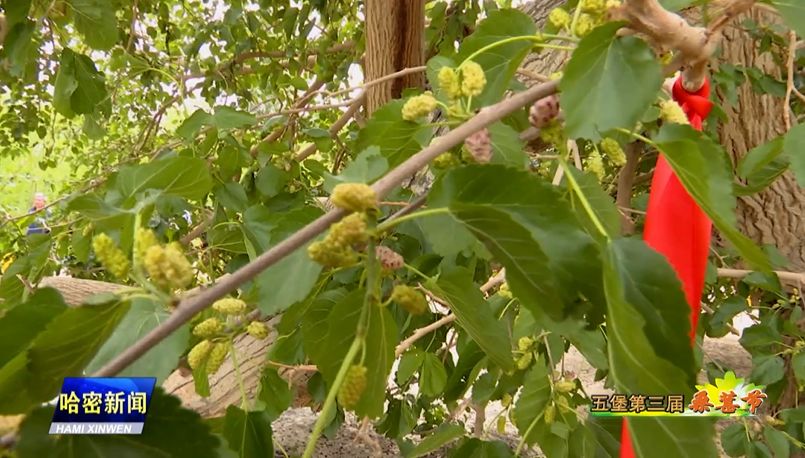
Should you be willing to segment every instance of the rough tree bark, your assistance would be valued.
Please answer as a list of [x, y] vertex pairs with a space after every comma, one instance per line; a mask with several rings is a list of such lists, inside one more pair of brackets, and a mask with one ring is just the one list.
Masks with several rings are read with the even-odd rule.
[[[365, 80], [373, 80], [405, 68], [424, 65], [425, 58], [424, 39], [425, 13], [425, 0], [366, 0], [366, 33]], [[414, 87], [424, 87], [424, 73], [415, 73], [370, 87], [367, 91], [366, 110], [368, 116], [390, 100], [400, 97], [404, 89]]]
[[[788, 172], [779, 178], [766, 190], [758, 194], [739, 198], [738, 221], [743, 232], [758, 243], [775, 245], [790, 262], [788, 270], [805, 272], [805, 190], [798, 186], [792, 173]], [[738, 103], [731, 107], [726, 101], [722, 104], [729, 118], [720, 131], [721, 142], [727, 150], [735, 163], [753, 147], [760, 145], [784, 132], [782, 99], [766, 95], [759, 95], [752, 90], [750, 82], [746, 82], [738, 90]], [[723, 49], [722, 60], [733, 64], [759, 68], [778, 79], [785, 80], [784, 75], [769, 53], [758, 54], [756, 40], [737, 26], [748, 18], [759, 24], [779, 23], [779, 18], [775, 15], [760, 9], [755, 9], [733, 22], [734, 26], [726, 28], [722, 45]]]

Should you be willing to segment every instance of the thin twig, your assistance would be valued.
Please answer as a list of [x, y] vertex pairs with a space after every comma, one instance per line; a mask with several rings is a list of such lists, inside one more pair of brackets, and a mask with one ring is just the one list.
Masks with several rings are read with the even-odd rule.
[[[362, 92], [359, 96], [352, 100], [350, 106], [342, 115], [339, 119], [335, 121], [328, 131], [331, 137], [335, 138], [344, 126], [353, 118], [355, 114], [360, 108], [365, 98], [365, 92]], [[316, 143], [312, 143], [296, 155], [295, 160], [298, 162], [302, 162], [318, 150]]]
[[[741, 332], [736, 329], [732, 324], [726, 323], [727, 328], [728, 328], [730, 333], [737, 336], [741, 337]], [[707, 313], [711, 315], [715, 314], [715, 310], [714, 310], [706, 304], [702, 303], [701, 304], [701, 309], [705, 311]]]
[[[780, 280], [791, 284], [800, 285], [805, 284], [805, 272], [774, 271]], [[719, 277], [740, 279], [754, 272], [750, 270], [720, 268], [716, 270]]]
[[[618, 178], [617, 188], [616, 203], [619, 207], [629, 207], [631, 204], [632, 192], [635, 180], [635, 176], [639, 162], [640, 153], [642, 146], [642, 142], [632, 142], [625, 149], [626, 161], [625, 165], [621, 168]], [[625, 236], [634, 233], [634, 222], [623, 212], [621, 212], [622, 231]]]
[[791, 129], [790, 104], [792, 91], [794, 90], [794, 62], [796, 51], [795, 46], [797, 41], [796, 32], [792, 30], [789, 33], [789, 43], [787, 63], [787, 76], [786, 91], [783, 106], [783, 118], [786, 131]]

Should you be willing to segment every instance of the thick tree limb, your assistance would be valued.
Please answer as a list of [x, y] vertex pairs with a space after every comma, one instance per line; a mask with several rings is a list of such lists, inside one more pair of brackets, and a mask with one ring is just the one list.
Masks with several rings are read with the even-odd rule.
[[679, 54], [672, 65], [685, 65], [682, 76], [685, 89], [692, 92], [699, 90], [704, 83], [708, 62], [717, 47], [721, 28], [732, 19], [753, 6], [755, 0], [726, 0], [721, 2], [717, 17], [709, 28], [691, 26], [680, 16], [664, 9], [657, 0], [625, 0], [621, 7], [612, 9], [611, 13], [614, 19], [628, 21], [631, 29], [644, 35], [660, 48], [677, 50]]

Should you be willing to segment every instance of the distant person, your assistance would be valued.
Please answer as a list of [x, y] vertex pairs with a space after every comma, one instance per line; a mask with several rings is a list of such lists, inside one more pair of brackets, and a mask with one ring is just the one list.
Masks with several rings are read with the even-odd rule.
[[[44, 214], [40, 213], [32, 223], [28, 226], [27, 235], [49, 233], [50, 231], [47, 227], [46, 220], [51, 215], [49, 209], [45, 209]], [[34, 197], [32, 209], [29, 210], [29, 214], [42, 211], [45, 207], [47, 203], [47, 199], [43, 193], [36, 193]]]

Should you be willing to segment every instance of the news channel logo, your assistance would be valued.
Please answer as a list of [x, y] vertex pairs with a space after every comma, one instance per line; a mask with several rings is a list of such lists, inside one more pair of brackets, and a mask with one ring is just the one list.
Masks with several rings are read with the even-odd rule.
[[61, 391], [55, 402], [55, 410], [48, 434], [70, 434], [79, 435], [112, 434], [138, 435], [142, 432], [156, 381], [154, 377], [117, 377], [111, 378], [72, 377], [64, 379]]

